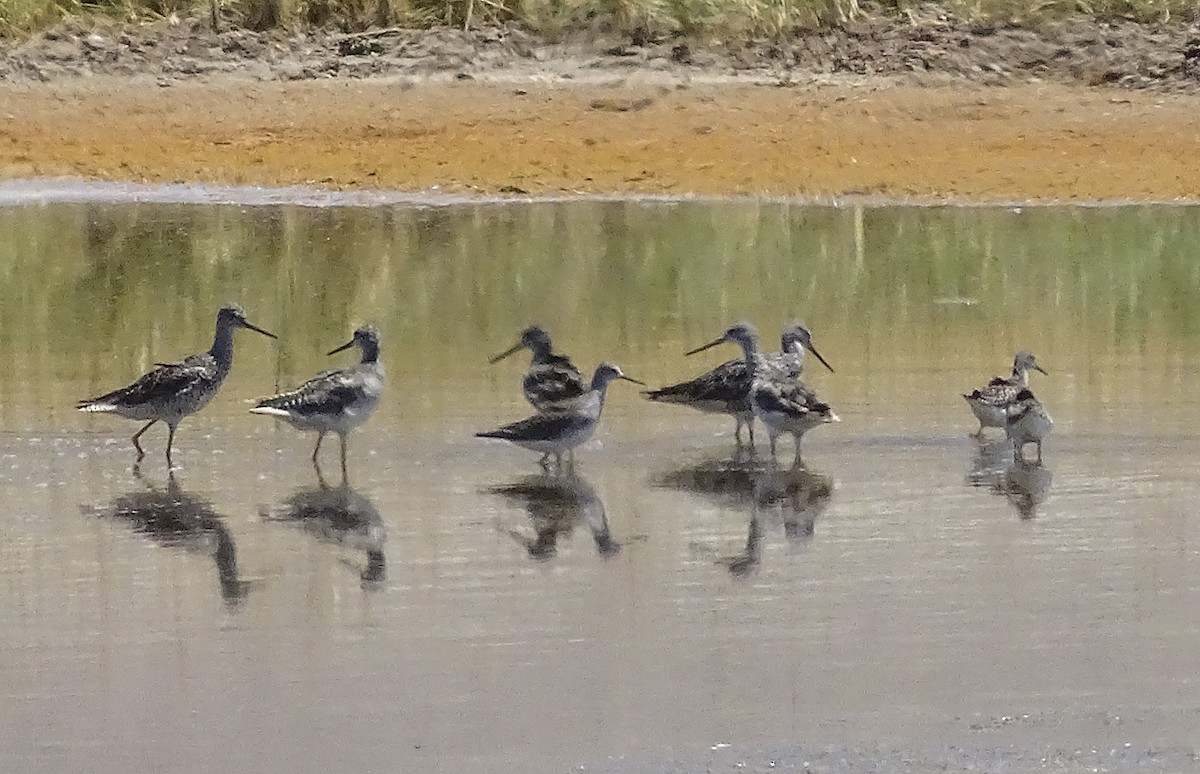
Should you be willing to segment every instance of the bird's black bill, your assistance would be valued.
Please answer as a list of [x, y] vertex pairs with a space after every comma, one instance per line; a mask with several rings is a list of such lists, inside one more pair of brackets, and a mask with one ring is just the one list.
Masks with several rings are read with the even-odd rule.
[[1034, 364], [1036, 365], [1031, 366], [1036, 370], [1048, 376], [1048, 372], [1038, 365]]
[[623, 375], [618, 378], [620, 379], [634, 383], [643, 386], [648, 386], [643, 382], [638, 380], [624, 375]]
[[817, 350], [813, 346], [809, 345], [808, 349], [831, 373], [835, 373], [834, 369], [832, 368]]
[[346, 350], [352, 347], [355, 343], [354, 338], [348, 342], [328, 352], [327, 355], [328, 357]]
[[725, 338], [722, 337], [714, 340], [704, 345], [685, 353], [685, 356], [690, 356], [716, 346], [724, 342]]
[[515, 353], [522, 349], [525, 346], [523, 342], [520, 342], [509, 349], [500, 354], [489, 359], [489, 364], [494, 364]]
[[246, 328], [254, 331], [271, 338], [278, 339], [276, 335], [243, 320], [242, 325]]

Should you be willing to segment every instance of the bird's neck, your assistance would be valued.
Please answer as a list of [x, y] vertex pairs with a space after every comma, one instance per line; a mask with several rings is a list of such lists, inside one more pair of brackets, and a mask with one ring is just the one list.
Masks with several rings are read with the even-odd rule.
[[759, 351], [757, 341], [749, 340], [751, 341], [744, 341], [739, 343], [743, 351], [744, 361], [748, 369], [752, 372], [756, 369]]
[[1015, 363], [1013, 367], [1012, 374], [1009, 381], [1015, 384], [1019, 384], [1023, 387], [1027, 387], [1029, 383], [1028, 376], [1028, 371], [1023, 365]]
[[594, 378], [591, 387], [580, 409], [585, 413], [595, 412], [597, 419], [602, 411], [606, 397], [607, 390], [610, 383], [611, 382]]
[[548, 344], [541, 344], [531, 347], [532, 356], [531, 363], [536, 365], [548, 363], [552, 357], [552, 347]]
[[233, 327], [218, 325], [214, 337], [213, 343], [209, 353], [215, 361], [220, 372], [225, 373], [229, 371], [233, 360]]
[[801, 342], [794, 340], [789, 340], [783, 343], [782, 351], [785, 355], [789, 355], [798, 364], [802, 365], [806, 357], [805, 348]]
[[376, 363], [379, 358], [379, 347], [378, 343], [368, 341], [361, 344], [362, 359], [361, 362], [365, 364]]

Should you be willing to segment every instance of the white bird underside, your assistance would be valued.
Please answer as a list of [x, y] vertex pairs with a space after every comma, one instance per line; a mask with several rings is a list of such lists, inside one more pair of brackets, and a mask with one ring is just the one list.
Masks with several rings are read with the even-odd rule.
[[162, 364], [125, 387], [95, 398], [79, 402], [77, 409], [86, 413], [113, 413], [128, 419], [143, 421], [156, 420], [176, 424], [184, 417], [201, 409], [213, 399], [224, 377], [212, 356], [206, 352], [175, 363]]
[[986, 387], [963, 396], [977, 419], [984, 427], [1005, 427], [1006, 407], [1015, 401], [1016, 396], [1022, 387], [1019, 383], [1010, 383], [1009, 380], [997, 377]]
[[367, 363], [343, 370], [328, 371], [315, 377], [294, 390], [263, 400], [249, 411], [253, 413], [278, 417], [301, 431], [346, 433], [366, 421], [377, 407], [383, 388], [382, 368], [376, 363]]

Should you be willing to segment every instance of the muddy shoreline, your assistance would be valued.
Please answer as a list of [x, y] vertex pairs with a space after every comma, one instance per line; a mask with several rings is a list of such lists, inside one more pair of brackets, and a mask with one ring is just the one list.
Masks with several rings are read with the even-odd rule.
[[198, 18], [137, 28], [113, 24], [67, 25], [16, 46], [0, 44], [0, 179], [61, 178], [137, 183], [188, 183], [374, 190], [475, 196], [740, 195], [830, 199], [860, 197], [923, 202], [1102, 201], [1196, 201], [1200, 196], [1200, 166], [1185, 163], [1200, 141], [1200, 29], [1186, 25], [1099, 24], [1092, 20], [1032, 30], [973, 27], [958, 20], [932, 17], [905, 25], [872, 23], [780, 44], [702, 45], [676, 39], [634, 41], [598, 38], [549, 44], [516, 29], [283, 33], [212, 32]]

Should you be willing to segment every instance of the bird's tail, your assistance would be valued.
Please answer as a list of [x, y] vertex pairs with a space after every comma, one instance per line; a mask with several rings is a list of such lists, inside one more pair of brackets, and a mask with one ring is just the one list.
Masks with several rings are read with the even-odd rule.
[[682, 385], [675, 385], [653, 390], [642, 391], [642, 395], [653, 402], [674, 403], [686, 402], [689, 397], [689, 393], [683, 389]]

